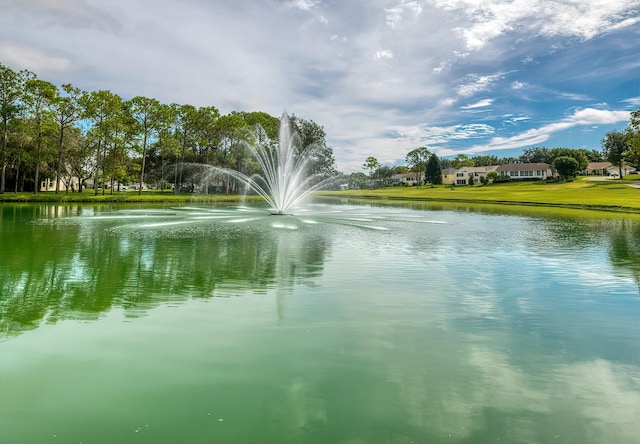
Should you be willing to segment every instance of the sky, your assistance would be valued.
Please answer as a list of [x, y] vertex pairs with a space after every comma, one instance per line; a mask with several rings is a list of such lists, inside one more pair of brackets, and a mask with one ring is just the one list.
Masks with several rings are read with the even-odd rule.
[[424, 146], [441, 157], [491, 155], [500, 157], [517, 156], [530, 147], [601, 149], [601, 141], [609, 130], [625, 130], [630, 112], [640, 107], [640, 0], [147, 0], [0, 0], [0, 63], [15, 70], [26, 69], [59, 86], [67, 82], [86, 91], [106, 89], [126, 99], [141, 95], [172, 103], [217, 107], [223, 115], [235, 111], [263, 111], [279, 118], [284, 112], [323, 125], [328, 145], [333, 148], [338, 170], [346, 173], [361, 171], [366, 158], [373, 155], [382, 165], [402, 165], [409, 150]]

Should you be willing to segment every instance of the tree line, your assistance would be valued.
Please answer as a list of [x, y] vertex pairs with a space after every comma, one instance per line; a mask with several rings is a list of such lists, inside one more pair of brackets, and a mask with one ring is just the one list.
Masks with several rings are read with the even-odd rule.
[[363, 173], [354, 173], [348, 178], [350, 185], [355, 188], [365, 187], [367, 183], [379, 186], [387, 186], [392, 184], [393, 175], [415, 173], [417, 184], [420, 177], [424, 177], [424, 183], [442, 184], [442, 170], [450, 168], [475, 167], [527, 163], [545, 163], [551, 165], [561, 179], [570, 179], [586, 170], [589, 163], [606, 161], [619, 168], [619, 176], [623, 177], [623, 165], [629, 165], [640, 171], [640, 109], [630, 113], [630, 122], [625, 131], [610, 130], [601, 141], [602, 151], [582, 149], [534, 147], [525, 149], [519, 157], [498, 157], [494, 155], [482, 155], [471, 157], [465, 154], [458, 154], [452, 159], [440, 157], [425, 147], [412, 148], [405, 157], [406, 164], [394, 167], [380, 164], [377, 158], [371, 156], [367, 157], [362, 167], [369, 172], [368, 176]]
[[[41, 178], [55, 178], [56, 194], [63, 183], [67, 192], [74, 186], [74, 177], [80, 185], [70, 191], [82, 192], [84, 183], [91, 183], [95, 193], [124, 184], [136, 184], [140, 193], [145, 183], [152, 183], [160, 188], [173, 187], [176, 192], [181, 189], [192, 179], [184, 165], [211, 165], [238, 170], [248, 176], [259, 172], [259, 167], [246, 145], [257, 136], [253, 130], [258, 125], [263, 128], [269, 144], [277, 144], [280, 119], [263, 112], [234, 111], [223, 116], [215, 106], [196, 107], [188, 104], [165, 104], [153, 98], [137, 96], [127, 100], [108, 90], [84, 91], [70, 84], [58, 87], [27, 70], [16, 71], [0, 63], [0, 194], [9, 190], [38, 192]], [[301, 140], [298, 151], [313, 150], [313, 159], [310, 163], [311, 173], [335, 174], [335, 160], [332, 149], [326, 145], [324, 128], [313, 121], [291, 116], [290, 121]], [[236, 185], [232, 178], [226, 178], [225, 190], [233, 192]]]

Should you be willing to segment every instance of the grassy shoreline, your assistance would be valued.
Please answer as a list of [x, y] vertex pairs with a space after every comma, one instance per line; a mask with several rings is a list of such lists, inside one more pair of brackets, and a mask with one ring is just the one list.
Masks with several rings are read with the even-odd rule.
[[315, 193], [325, 198], [348, 198], [368, 200], [372, 199], [394, 201], [450, 202], [465, 203], [481, 203], [486, 204], [531, 206], [636, 213], [640, 214], [640, 188], [629, 185], [637, 185], [638, 181], [594, 181], [579, 179], [572, 182], [560, 183], [530, 182], [519, 182], [499, 184], [449, 187], [451, 186], [421, 187], [398, 187], [367, 190], [354, 190], [334, 192], [328, 191]]
[[[612, 180], [593, 181], [580, 178], [572, 182], [560, 183], [528, 182], [452, 187], [448, 186], [394, 187], [367, 190], [321, 191], [313, 194], [318, 197], [336, 199], [346, 198], [368, 200], [476, 203], [549, 207], [635, 213], [640, 214], [640, 190], [638, 181]], [[0, 202], [41, 202], [130, 203], [183, 204], [241, 203], [257, 203], [263, 200], [258, 196], [222, 195], [177, 195], [167, 191], [145, 191], [140, 195], [136, 192], [127, 191], [94, 195], [91, 189], [82, 193], [64, 193], [56, 194], [52, 192], [34, 193], [10, 193], [0, 194]]]

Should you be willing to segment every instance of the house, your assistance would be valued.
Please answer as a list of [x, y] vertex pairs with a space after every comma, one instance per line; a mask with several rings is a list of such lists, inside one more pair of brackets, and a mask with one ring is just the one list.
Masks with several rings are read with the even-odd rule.
[[424, 178], [425, 176], [423, 171], [418, 173], [414, 172], [409, 173], [401, 174], [397, 174], [392, 176], [392, 181], [394, 185], [398, 185], [417, 186], [424, 184]]
[[508, 176], [513, 181], [536, 180], [545, 180], [548, 178], [553, 177], [553, 173], [549, 164], [545, 163], [523, 163], [519, 164], [510, 164], [498, 166], [495, 171], [501, 176]]
[[456, 184], [456, 175], [457, 169], [453, 168], [446, 168], [441, 171], [442, 183], [446, 185]]
[[495, 166], [481, 166], [479, 167], [462, 167], [457, 169], [451, 168], [444, 169], [442, 172], [442, 183], [446, 185], [456, 184], [457, 185], [480, 184], [483, 176], [485, 178], [490, 171], [494, 171], [499, 167]]
[[[620, 172], [620, 168], [611, 164], [610, 162], [590, 162], [587, 166], [586, 170], [582, 172], [585, 175], [610, 176], [614, 175], [618, 176]], [[622, 170], [623, 176], [629, 174], [634, 170], [631, 166], [623, 165]]]
[[[79, 180], [76, 176], [72, 176], [69, 182], [67, 187], [67, 182], [61, 178], [58, 180], [59, 186], [59, 191], [67, 191], [67, 189], [72, 192], [76, 192], [79, 188], [78, 181]], [[39, 191], [43, 192], [56, 190], [56, 182], [54, 178], [48, 178], [41, 181]]]

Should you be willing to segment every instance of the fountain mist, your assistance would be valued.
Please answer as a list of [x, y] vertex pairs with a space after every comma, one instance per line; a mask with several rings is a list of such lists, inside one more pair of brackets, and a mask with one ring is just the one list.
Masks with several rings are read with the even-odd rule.
[[274, 146], [262, 128], [257, 127], [254, 141], [248, 144], [249, 148], [262, 169], [262, 174], [255, 174], [250, 177], [239, 171], [215, 167], [216, 171], [229, 174], [262, 197], [270, 205], [273, 215], [282, 215], [286, 214], [312, 192], [319, 189], [326, 184], [329, 179], [321, 180], [321, 174], [310, 174], [308, 167], [317, 149], [310, 145], [302, 150], [300, 138], [298, 134], [294, 132], [288, 115], [283, 113], [280, 123], [278, 145]]

